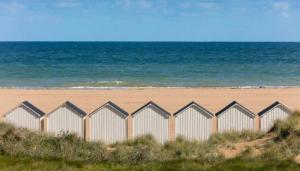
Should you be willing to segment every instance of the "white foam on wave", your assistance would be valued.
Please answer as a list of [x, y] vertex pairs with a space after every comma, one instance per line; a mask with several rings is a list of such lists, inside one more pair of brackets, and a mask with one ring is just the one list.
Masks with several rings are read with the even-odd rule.
[[274, 89], [293, 88], [300, 88], [300, 86], [185, 86], [187, 87], [181, 86], [72, 86], [52, 87], [44, 87], [40, 86], [36, 87], [22, 86], [3, 86], [5, 87], [0, 87], [0, 89], [27, 89], [31, 90], [40, 89], [89, 89], [87, 90], [96, 89], [140, 89], [144, 89], [163, 88], [168, 88], [172, 89], [181, 88], [214, 88], [218, 89], [219, 88], [238, 89]]
[[90, 82], [78, 83], [78, 86], [67, 86], [69, 85], [63, 86], [59, 86], [55, 87], [55, 86], [51, 87], [41, 86], [31, 86], [33, 87], [27, 86], [6, 86], [0, 87], [0, 89], [52, 89], [101, 89], [143, 89], [164, 88], [217, 88], [215, 89], [219, 88], [240, 89], [262, 89], [267, 88], [272, 89], [293, 88], [300, 88], [300, 84], [299, 86], [291, 86], [281, 85], [277, 86], [264, 85], [252, 86], [248, 85], [242, 86], [166, 86], [140, 85], [136, 85], [132, 84], [132, 86], [126, 82], [117, 80], [113, 80], [115, 81], [98, 81]]

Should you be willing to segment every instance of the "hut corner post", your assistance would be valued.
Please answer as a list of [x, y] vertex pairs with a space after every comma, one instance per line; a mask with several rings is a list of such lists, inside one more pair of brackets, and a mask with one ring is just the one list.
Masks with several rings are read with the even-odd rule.
[[86, 117], [84, 120], [85, 135], [85, 140], [87, 141], [91, 141], [91, 121], [90, 117]]
[[257, 115], [255, 115], [254, 122], [254, 131], [259, 131], [260, 129], [260, 117]]
[[170, 116], [168, 120], [169, 124], [169, 128], [168, 126], [169, 132], [168, 130], [169, 137], [168, 137], [170, 141], [172, 141], [176, 139], [176, 135], [175, 130], [176, 129], [175, 126], [175, 118], [172, 114], [172, 116]]
[[214, 115], [211, 119], [212, 125], [211, 130], [211, 134], [214, 134], [218, 132], [218, 121], [217, 116]]
[[46, 117], [42, 119], [41, 122], [41, 128], [42, 132], [47, 133], [48, 131], [48, 118]]
[[127, 139], [133, 139], [133, 128], [132, 115], [129, 115], [127, 119]]

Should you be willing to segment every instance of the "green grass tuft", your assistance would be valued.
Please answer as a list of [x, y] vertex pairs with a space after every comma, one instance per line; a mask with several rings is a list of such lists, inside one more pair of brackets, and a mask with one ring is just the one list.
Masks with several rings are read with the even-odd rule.
[[275, 136], [274, 140], [269, 142], [264, 148], [264, 152], [262, 156], [260, 157], [265, 158], [267, 158], [271, 160], [284, 160], [288, 159], [292, 160], [295, 156], [300, 154], [300, 114], [299, 112], [295, 112], [295, 113], [285, 120], [277, 121], [274, 125], [270, 132], [270, 133], [275, 134]]
[[33, 159], [29, 157], [13, 157], [2, 155], [0, 155], [0, 170], [11, 171], [21, 170], [28, 171], [36, 170], [43, 171], [90, 171], [88, 170], [110, 171], [166, 171], [170, 170], [175, 171], [204, 171], [202, 170], [211, 171], [236, 171], [240, 170], [247, 171], [279, 171], [283, 170], [288, 171], [296, 171], [300, 169], [300, 165], [293, 162], [289, 160], [264, 160], [246, 159], [238, 158], [212, 163], [214, 164], [208, 164], [204, 162], [200, 162], [189, 160], [185, 160], [162, 162], [152, 162], [131, 164], [127, 163], [108, 163], [110, 162], [94, 163], [70, 162], [62, 160], [51, 160]]
[[260, 138], [265, 134], [261, 133], [263, 132], [257, 131], [243, 130], [245, 131], [231, 131], [219, 133], [216, 133], [211, 136], [208, 141], [210, 144], [217, 145], [230, 143], [234, 143], [242, 141], [249, 141], [254, 140]]
[[[108, 145], [101, 142], [87, 142], [73, 134], [63, 133], [60, 136], [56, 137], [39, 132], [33, 132], [26, 129], [16, 128], [10, 124], [0, 123], [0, 155], [7, 156], [18, 159], [35, 160], [50, 162], [59, 160], [64, 161], [60, 166], [63, 168], [67, 165], [77, 167], [93, 165], [96, 163], [105, 163], [105, 167], [115, 167], [113, 163], [118, 164], [118, 167], [122, 168], [128, 165], [138, 165], [141, 167], [146, 164], [147, 167], [153, 163], [160, 165], [158, 169], [163, 168], [167, 168], [161, 163], [172, 163], [172, 165], [177, 165], [177, 169], [183, 166], [171, 162], [184, 161], [184, 165], [189, 162], [196, 167], [200, 166], [205, 168], [213, 166], [218, 166], [218, 163], [227, 162], [217, 149], [221, 146], [234, 147], [234, 143], [241, 142], [250, 141], [267, 136], [260, 132], [245, 131], [239, 132], [235, 131], [213, 134], [208, 141], [189, 141], [182, 137], [177, 137], [176, 140], [167, 142], [163, 144], [158, 143], [150, 134], [133, 139]], [[254, 150], [258, 150], [256, 147], [248, 147], [238, 155], [242, 160], [253, 160], [257, 159], [269, 161], [270, 160], [282, 161], [293, 160], [295, 156], [300, 154], [300, 113], [294, 113], [291, 117], [284, 121], [277, 121], [269, 134], [273, 135], [275, 138], [263, 143], [259, 148], [259, 155], [254, 157], [251, 155]]]

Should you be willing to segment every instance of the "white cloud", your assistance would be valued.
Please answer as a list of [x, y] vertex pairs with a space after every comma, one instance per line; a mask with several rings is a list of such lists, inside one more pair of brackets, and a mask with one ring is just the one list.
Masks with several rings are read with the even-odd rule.
[[273, 5], [273, 9], [278, 10], [276, 11], [280, 11], [280, 13], [281, 17], [286, 18], [288, 18], [290, 16], [289, 12], [290, 6], [291, 5], [287, 2], [281, 1], [283, 2], [274, 2]]
[[12, 1], [12, 2], [5, 4], [0, 4], [0, 9], [1, 9], [8, 12], [12, 14], [15, 14], [19, 12], [24, 10], [25, 8], [26, 7], [22, 4], [16, 1]]
[[184, 9], [187, 9], [191, 7], [191, 4], [187, 2], [183, 2], [179, 4], [180, 7]]
[[288, 12], [281, 12], [281, 16], [284, 18], [288, 18], [290, 16]]
[[140, 0], [139, 5], [140, 7], [144, 9], [148, 9], [152, 7], [151, 3], [149, 1], [145, 0]]
[[76, 6], [80, 4], [76, 1], [74, 0], [57, 0], [55, 4], [56, 7], [61, 8], [71, 8]]
[[117, 4], [121, 6], [121, 7], [126, 9], [131, 7], [132, 3], [131, 0], [120, 0], [116, 2], [118, 3]]
[[288, 10], [290, 8], [290, 4], [287, 2], [274, 2], [273, 4], [273, 8], [279, 10]]
[[151, 9], [153, 6], [152, 2], [149, 0], [117, 0], [116, 3], [116, 5], [124, 9]]
[[204, 9], [211, 9], [216, 7], [216, 4], [213, 2], [200, 2], [195, 5], [198, 7]]

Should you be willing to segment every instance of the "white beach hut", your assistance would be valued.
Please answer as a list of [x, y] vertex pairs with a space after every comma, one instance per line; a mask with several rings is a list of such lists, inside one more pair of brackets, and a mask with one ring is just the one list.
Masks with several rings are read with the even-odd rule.
[[257, 114], [260, 116], [260, 130], [266, 132], [270, 130], [276, 120], [283, 120], [290, 116], [292, 112], [285, 106], [279, 102], [277, 101], [276, 101], [268, 107], [263, 110]]
[[217, 118], [218, 132], [230, 131], [233, 130], [237, 131], [248, 130], [254, 130], [254, 124], [255, 114], [235, 101], [234, 101], [228, 105], [216, 114]]
[[44, 112], [43, 112], [29, 102], [28, 101], [24, 101], [17, 106], [10, 110], [4, 114], [4, 121], [12, 124], [16, 126], [17, 127], [21, 127], [33, 130], [41, 130], [41, 122], [43, 115], [44, 117]]
[[168, 140], [169, 134], [169, 118], [170, 114], [162, 108], [153, 102], [152, 103], [151, 101], [146, 104], [137, 110], [133, 113], [132, 114], [133, 135], [133, 137], [136, 137], [147, 134], [151, 134], [158, 141], [162, 143]]
[[175, 113], [174, 112], [175, 122], [175, 132], [176, 136], [182, 136], [190, 140], [207, 140], [211, 134], [212, 132], [212, 120], [213, 114], [198, 104], [194, 102], [192, 102], [187, 105]]
[[118, 141], [122, 141], [127, 139], [127, 119], [128, 113], [113, 103], [109, 101], [88, 115], [88, 119], [90, 120], [90, 140], [92, 141], [96, 141], [100, 140], [105, 142], [108, 143], [112, 143]]
[[55, 109], [51, 112], [47, 114], [46, 113], [47, 126], [46, 131], [50, 133], [54, 133], [56, 135], [60, 134], [64, 132], [77, 134], [77, 136], [84, 138], [84, 118], [86, 114], [86, 113], [73, 104], [71, 102], [67, 101]]

